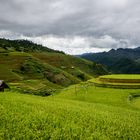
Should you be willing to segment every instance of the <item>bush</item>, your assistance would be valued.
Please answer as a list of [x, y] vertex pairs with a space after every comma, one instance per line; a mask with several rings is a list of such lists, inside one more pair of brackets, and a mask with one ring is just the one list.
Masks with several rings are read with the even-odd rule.
[[53, 89], [40, 89], [34, 92], [35, 95], [48, 96], [53, 95], [53, 93], [57, 90]]

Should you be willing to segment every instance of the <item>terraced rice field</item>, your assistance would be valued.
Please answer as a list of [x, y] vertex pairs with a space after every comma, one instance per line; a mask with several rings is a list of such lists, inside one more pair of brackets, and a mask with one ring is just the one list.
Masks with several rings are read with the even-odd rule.
[[100, 76], [99, 78], [90, 80], [90, 82], [92, 82], [98, 86], [108, 87], [119, 88], [132, 88], [137, 89], [135, 88], [139, 89], [140, 87], [140, 76], [138, 73], [137, 75], [133, 74], [131, 74], [127, 75], [129, 74], [124, 75], [118, 74], [116, 75], [110, 75]]
[[[46, 140], [47, 139], [55, 140], [62, 139], [72, 139], [91, 140], [95, 139], [106, 140], [117, 140], [121, 139], [138, 140], [140, 139], [140, 109], [133, 103], [135, 100], [129, 100], [129, 95], [134, 93], [139, 95], [140, 89], [118, 89], [98, 87], [93, 86], [88, 83], [81, 83], [81, 84], [68, 87], [55, 95], [48, 97], [43, 97], [24, 94], [21, 94], [17, 92], [10, 92], [0, 93], [0, 140], [9, 140], [13, 139], [17, 140], [21, 139], [23, 140], [38, 139]], [[137, 105], [138, 107], [139, 105], [136, 100]]]
[[112, 74], [114, 75], [110, 75], [100, 76], [100, 78], [110, 79], [108, 78], [113, 79], [140, 79], [140, 74]]

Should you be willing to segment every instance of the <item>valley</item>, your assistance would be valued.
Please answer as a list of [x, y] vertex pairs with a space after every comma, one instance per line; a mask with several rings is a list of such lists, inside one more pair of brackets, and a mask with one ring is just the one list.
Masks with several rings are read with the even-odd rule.
[[140, 13], [140, 0], [45, 0], [0, 0], [0, 140], [140, 140]]
[[98, 139], [108, 140], [117, 139], [121, 139], [140, 140], [140, 134], [139, 132], [140, 128], [140, 74], [110, 74], [106, 68], [103, 65], [80, 58], [65, 54], [61, 52], [48, 49], [28, 41], [19, 41], [1, 40], [0, 43], [0, 79], [5, 81], [9, 85], [10, 89], [5, 89], [5, 91], [0, 93], [0, 139], [5, 140], [15, 139], [16, 140], [23, 139], [27, 140], [34, 139], [40, 139], [44, 140], [49, 139], [53, 140], [60, 139], [83, 139], [81, 140]]

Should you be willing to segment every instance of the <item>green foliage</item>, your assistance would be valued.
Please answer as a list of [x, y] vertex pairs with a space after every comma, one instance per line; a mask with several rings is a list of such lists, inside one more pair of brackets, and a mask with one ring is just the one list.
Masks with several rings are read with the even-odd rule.
[[43, 45], [36, 44], [30, 41], [26, 40], [12, 40], [4, 39], [0, 39], [0, 46], [2, 49], [2, 53], [4, 49], [6, 51], [11, 51], [26, 52], [53, 52], [64, 53], [62, 52], [53, 50], [46, 47], [41, 46]]
[[62, 91], [60, 94], [48, 97], [42, 97], [8, 92], [0, 94], [0, 139], [25, 139], [27, 140], [34, 139], [86, 139], [132, 139], [139, 140], [140, 136], [139, 132], [140, 128], [140, 110], [135, 107], [132, 103], [128, 102], [128, 96], [130, 92], [140, 92], [140, 90], [124, 90], [120, 89], [100, 88], [92, 86], [88, 86], [86, 94], [84, 89], [87, 83], [82, 83], [84, 84], [76, 85], [78, 93], [75, 93], [75, 86], [72, 86]]
[[[56, 53], [42, 53], [34, 54], [36, 53], [29, 54], [31, 53], [15, 52], [12, 52], [8, 53], [0, 53], [0, 57], [1, 57], [0, 61], [1, 69], [0, 68], [1, 73], [3, 73], [0, 77], [1, 79], [12, 82], [13, 81], [18, 81], [24, 79], [24, 80], [35, 79], [46, 79], [53, 83], [64, 86], [67, 86], [73, 84], [78, 83], [81, 81], [85, 81], [92, 78], [92, 76], [96, 76], [102, 73], [103, 74], [102, 68], [99, 66], [92, 67], [92, 62], [87, 61], [77, 58], [74, 57]], [[58, 57], [62, 59], [60, 59], [56, 58]]]
[[10, 85], [12, 91], [16, 91], [26, 94], [31, 94], [43, 96], [48, 96], [54, 94], [54, 93], [56, 90], [60, 90], [64, 87], [61, 86], [48, 81], [49, 80], [35, 80], [31, 79], [33, 80], [23, 80], [19, 82], [10, 83], [9, 85]]
[[120, 88], [126, 88], [130, 89], [128, 88], [139, 89], [140, 87], [140, 75], [133, 74], [127, 75], [129, 74], [117, 74], [115, 75], [108, 75], [97, 77], [99, 78], [89, 80], [90, 82], [95, 84], [97, 86], [105, 87]]
[[85, 59], [93, 61], [97, 63], [101, 63], [101, 64], [106, 66], [108, 70], [112, 72], [113, 73], [135, 74], [133, 73], [138, 74], [140, 74], [140, 65], [139, 61], [140, 57], [140, 47], [133, 49], [120, 49], [122, 48], [115, 50], [113, 49], [108, 52], [96, 53], [94, 53], [84, 54], [79, 57], [85, 58]]
[[62, 93], [57, 95], [58, 97], [67, 99], [76, 100], [87, 102], [93, 103], [97, 103], [109, 105], [121, 107], [131, 108], [130, 107], [127, 103], [128, 96], [131, 94], [132, 95], [137, 95], [140, 91], [140, 89], [118, 89], [110, 88], [98, 87], [93, 84], [89, 82], [84, 83], [70, 86], [70, 87], [65, 89], [61, 92]]
[[[85, 81], [90, 79], [94, 76], [98, 76], [107, 73], [101, 65], [97, 65], [93, 66], [92, 62], [81, 59], [73, 56], [67, 55], [61, 52], [52, 50], [42, 46], [43, 45], [34, 44], [33, 42], [25, 40], [12, 40], [0, 39], [0, 68], [1, 66], [0, 73], [0, 79], [2, 79], [9, 82], [20, 83], [21, 80], [45, 80], [55, 85], [65, 87], [74, 84], [80, 83], [81, 81]], [[18, 86], [20, 87], [22, 91], [30, 93], [32, 92], [32, 90], [28, 90], [22, 89], [22, 86]]]
[[36, 60], [31, 58], [27, 59], [26, 59], [22, 65], [21, 64], [20, 70], [22, 73], [31, 74], [36, 77], [38, 74], [39, 74], [41, 78], [43, 78], [43, 74], [45, 70], [45, 66], [43, 64]]
[[94, 61], [92, 65], [94, 70], [95, 69], [96, 69], [97, 75], [104, 75], [108, 74], [108, 72], [106, 68], [104, 67], [102, 67], [104, 66], [100, 64], [96, 64]]
[[129, 79], [136, 79], [134, 80], [139, 79], [140, 79], [140, 74], [111, 74], [113, 75], [108, 75], [100, 76], [100, 78], [110, 79], [108, 78], [113, 79], [124, 79], [128, 80]]
[[4, 64], [0, 64], [0, 80], [11, 81], [17, 81], [18, 79], [18, 81], [22, 80], [22, 77], [19, 75], [15, 73], [5, 65]]
[[139, 94], [139, 98], [136, 98], [132, 100], [132, 105], [137, 108], [140, 109], [140, 96]]
[[12, 82], [14, 81], [18, 81], [24, 79], [28, 80], [31, 79], [47, 79], [54, 83], [65, 86], [67, 86], [70, 84], [72, 84], [80, 82], [80, 80], [74, 76], [62, 70], [47, 63], [44, 63], [34, 57], [33, 58], [30, 54], [28, 55], [24, 53], [15, 52], [13, 53], [1, 53], [0, 55], [1, 57], [0, 62], [1, 67], [0, 72], [1, 70], [2, 75], [0, 75], [0, 78], [4, 80]]
[[48, 63], [51, 65], [63, 70], [64, 71], [69, 73], [70, 74], [77, 76], [76, 72], [77, 73], [82, 73], [80, 74], [84, 73], [85, 77], [85, 79], [90, 79], [92, 75], [93, 76], [96, 76], [94, 77], [101, 75], [107, 74], [108, 73], [106, 69], [102, 66], [98, 64], [93, 66], [93, 63], [89, 61], [76, 57], [68, 55], [66, 55], [58, 53], [32, 53], [33, 56], [39, 59], [43, 62]]
[[53, 95], [56, 90], [57, 89], [50, 89], [52, 88], [46, 89], [48, 88], [43, 88], [41, 89], [40, 89], [36, 91], [33, 93], [34, 95], [47, 96]]

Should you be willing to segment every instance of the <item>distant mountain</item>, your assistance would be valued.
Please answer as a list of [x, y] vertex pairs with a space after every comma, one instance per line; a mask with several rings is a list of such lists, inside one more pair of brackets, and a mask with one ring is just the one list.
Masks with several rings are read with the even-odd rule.
[[93, 61], [97, 63], [100, 63], [106, 66], [108, 70], [112, 72], [113, 73], [140, 73], [140, 47], [138, 47], [134, 49], [128, 49], [128, 48], [126, 49], [120, 48], [116, 50], [112, 49], [108, 52], [96, 53], [89, 53], [81, 55], [79, 56], [85, 59]]

